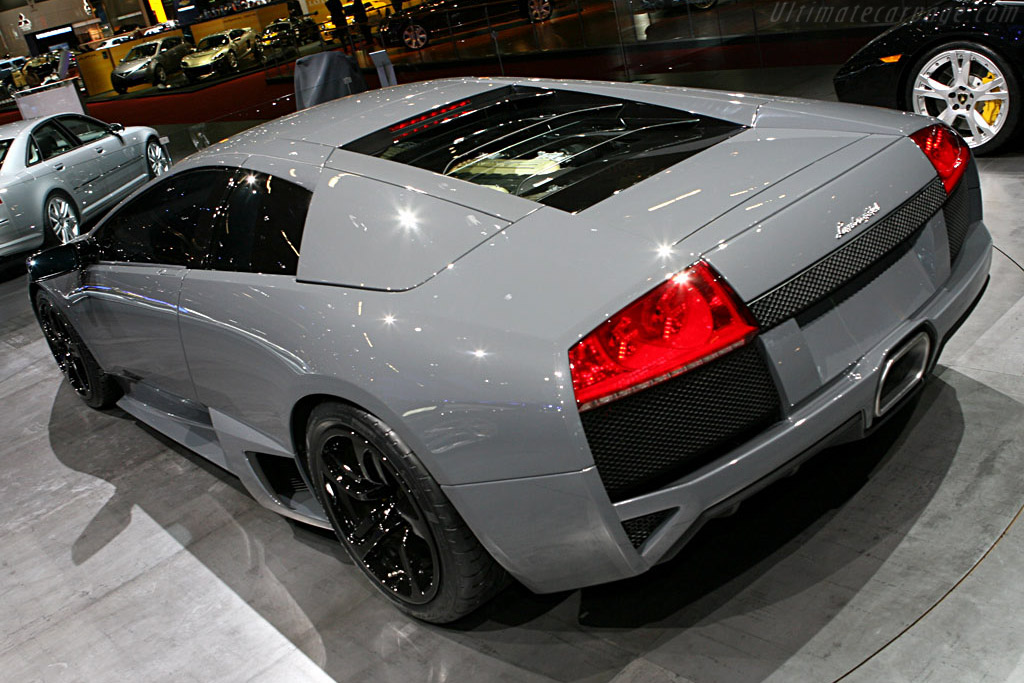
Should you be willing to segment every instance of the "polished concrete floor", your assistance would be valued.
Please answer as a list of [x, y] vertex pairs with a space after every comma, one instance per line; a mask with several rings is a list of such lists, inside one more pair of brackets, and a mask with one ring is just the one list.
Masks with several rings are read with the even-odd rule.
[[945, 350], [937, 373], [913, 408], [868, 441], [826, 452], [743, 506], [735, 516], [710, 523], [676, 560], [630, 581], [542, 597], [514, 585], [465, 622], [444, 629], [405, 618], [374, 593], [329, 536], [289, 522], [256, 505], [235, 479], [117, 411], [91, 411], [63, 384], [28, 307], [24, 276], [12, 267], [0, 277], [0, 620], [0, 680], [15, 682], [413, 681], [702, 682], [1022, 681], [1024, 669], [1024, 524], [1016, 523], [1024, 502], [1024, 221], [1024, 153], [1016, 151], [980, 162], [988, 223], [997, 245], [989, 288], [974, 314]]

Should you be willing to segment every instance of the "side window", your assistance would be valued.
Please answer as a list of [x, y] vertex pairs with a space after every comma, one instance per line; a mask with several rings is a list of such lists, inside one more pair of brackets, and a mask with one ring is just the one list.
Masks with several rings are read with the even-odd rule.
[[183, 172], [163, 180], [136, 197], [118, 210], [103, 223], [96, 235], [102, 260], [175, 265], [190, 265], [203, 255], [209, 242], [211, 226], [231, 179], [236, 173], [232, 170], [217, 168]]
[[244, 33], [244, 31], [240, 29], [234, 29], [229, 33], [231, 40], [236, 40], [241, 37]]
[[206, 265], [209, 269], [274, 274], [296, 274], [303, 229], [312, 193], [294, 183], [263, 173], [243, 172], [236, 179], [227, 201], [224, 218], [216, 223], [210, 251], [211, 256]]
[[[54, 122], [48, 122], [39, 126], [33, 131], [32, 136], [37, 146], [37, 150], [42, 160], [47, 160], [57, 156], [75, 147], [77, 143], [72, 141]], [[32, 163], [30, 150], [28, 163]]]
[[29, 138], [27, 157], [26, 165], [31, 165], [41, 161], [41, 155], [38, 146], [33, 138]]
[[109, 134], [108, 128], [100, 122], [79, 116], [68, 115], [59, 117], [57, 120], [80, 140], [84, 144], [101, 138]]

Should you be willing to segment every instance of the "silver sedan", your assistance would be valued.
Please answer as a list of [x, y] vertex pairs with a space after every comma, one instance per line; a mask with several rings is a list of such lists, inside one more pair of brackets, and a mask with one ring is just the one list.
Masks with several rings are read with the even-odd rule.
[[0, 126], [0, 256], [32, 250], [47, 244], [63, 243], [77, 236], [83, 221], [98, 215], [152, 177], [160, 175], [170, 167], [170, 159], [156, 132], [148, 127], [124, 127], [119, 124], [109, 124], [84, 115], [67, 113]]

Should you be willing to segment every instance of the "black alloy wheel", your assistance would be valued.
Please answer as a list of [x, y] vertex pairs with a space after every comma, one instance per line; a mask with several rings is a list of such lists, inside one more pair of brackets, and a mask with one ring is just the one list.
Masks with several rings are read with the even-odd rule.
[[306, 445], [308, 472], [317, 496], [345, 550], [376, 587], [400, 609], [420, 619], [436, 623], [447, 623], [470, 613], [504, 585], [506, 575], [483, 548], [416, 457], [389, 428], [372, 415], [346, 404], [331, 402], [316, 407], [309, 418]]
[[89, 406], [96, 408], [105, 408], [111, 406], [121, 395], [120, 388], [114, 379], [102, 371], [90, 352], [65, 316], [57, 307], [47, 293], [40, 291], [36, 297], [36, 312], [43, 333], [59, 368], [70, 386]]

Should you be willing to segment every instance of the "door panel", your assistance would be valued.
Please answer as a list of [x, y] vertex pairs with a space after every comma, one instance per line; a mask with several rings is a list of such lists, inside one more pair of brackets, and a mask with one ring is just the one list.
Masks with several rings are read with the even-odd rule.
[[178, 325], [178, 299], [187, 267], [143, 264], [97, 264], [87, 269], [73, 306], [74, 324], [81, 330], [83, 337], [90, 340], [90, 348], [99, 363], [107, 372], [146, 382], [181, 397], [193, 399], [195, 395], [181, 343]]
[[195, 394], [181, 342], [178, 319], [178, 304], [182, 281], [190, 265], [201, 260], [209, 244], [211, 225], [235, 171], [228, 168], [190, 170], [161, 180], [104, 220], [94, 234], [99, 262], [87, 269], [70, 310], [102, 367], [109, 372], [145, 382], [181, 398], [194, 399]]

